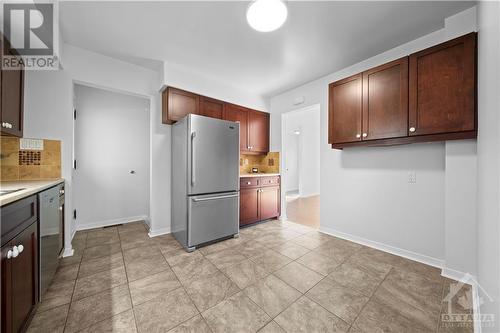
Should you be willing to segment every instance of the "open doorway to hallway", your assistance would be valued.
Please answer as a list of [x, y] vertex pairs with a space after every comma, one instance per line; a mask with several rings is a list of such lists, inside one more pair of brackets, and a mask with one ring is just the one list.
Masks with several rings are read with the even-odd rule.
[[283, 186], [282, 193], [283, 197], [282, 204], [284, 208], [284, 217], [289, 221], [319, 229], [320, 223], [319, 213], [320, 203], [319, 197], [320, 193], [320, 105], [307, 107], [282, 114], [282, 153], [283, 157], [282, 168], [283, 172], [282, 179]]

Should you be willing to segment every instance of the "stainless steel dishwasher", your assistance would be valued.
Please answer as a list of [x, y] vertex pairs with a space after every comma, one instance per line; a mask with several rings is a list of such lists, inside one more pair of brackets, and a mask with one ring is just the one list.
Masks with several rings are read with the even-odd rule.
[[60, 184], [47, 190], [40, 192], [38, 196], [39, 200], [40, 221], [39, 226], [39, 254], [40, 276], [40, 300], [43, 300], [44, 295], [50, 285], [59, 265], [59, 258], [63, 248], [64, 230], [64, 184]]

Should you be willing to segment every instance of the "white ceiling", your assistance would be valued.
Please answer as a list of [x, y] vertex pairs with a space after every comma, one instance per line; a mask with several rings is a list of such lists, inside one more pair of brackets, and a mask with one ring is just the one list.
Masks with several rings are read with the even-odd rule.
[[393, 2], [288, 2], [289, 16], [283, 27], [276, 31], [268, 33], [260, 33], [251, 29], [246, 22], [245, 14], [248, 2], [61, 2], [60, 7], [60, 22], [64, 41], [70, 44], [150, 68], [159, 69], [162, 61], [181, 66], [246, 91], [267, 96], [273, 95], [317, 78], [439, 29], [443, 27], [445, 18], [474, 5], [474, 2], [454, 1], [432, 2], [413, 1]]

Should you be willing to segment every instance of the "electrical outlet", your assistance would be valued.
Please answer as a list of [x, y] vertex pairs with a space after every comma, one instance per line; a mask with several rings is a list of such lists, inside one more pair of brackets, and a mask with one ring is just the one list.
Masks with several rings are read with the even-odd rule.
[[408, 174], [408, 183], [413, 184], [417, 183], [416, 182], [416, 171], [409, 171]]

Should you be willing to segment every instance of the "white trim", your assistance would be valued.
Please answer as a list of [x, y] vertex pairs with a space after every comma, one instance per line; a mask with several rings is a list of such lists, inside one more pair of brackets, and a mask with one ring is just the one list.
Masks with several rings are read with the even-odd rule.
[[444, 263], [443, 260], [432, 257], [414, 252], [406, 250], [382, 243], [370, 240], [357, 236], [338, 231], [327, 227], [320, 226], [319, 231], [334, 236], [345, 239], [350, 241], [386, 252], [399, 256], [435, 267], [442, 268]]
[[442, 270], [441, 275], [444, 277], [457, 281], [469, 284], [473, 284], [475, 283], [472, 283], [476, 281], [476, 277], [468, 273], [466, 273], [459, 271], [446, 267], [442, 267]]
[[307, 198], [315, 196], [319, 196], [320, 195], [319, 191], [318, 193], [314, 193], [305, 195], [300, 195], [299, 198]]
[[149, 219], [147, 215], [143, 215], [139, 216], [130, 217], [115, 219], [102, 221], [98, 221], [84, 224], [85, 225], [78, 225], [77, 223], [77, 230], [85, 230], [97, 228], [102, 227], [115, 225], [119, 224], [123, 224], [140, 221], [145, 221]]
[[[475, 279], [472, 284], [473, 307], [473, 311], [475, 318], [481, 318], [480, 311], [480, 305], [479, 288]], [[480, 320], [474, 320], [474, 333], [481, 333], [482, 329], [481, 322]]]
[[65, 248], [62, 255], [63, 258], [68, 257], [70, 257], [74, 255], [74, 249], [72, 248]]
[[151, 238], [162, 235], [169, 234], [171, 233], [171, 229], [168, 227], [166, 228], [160, 228], [155, 230], [151, 229], [150, 230], [148, 234], [150, 238]]

